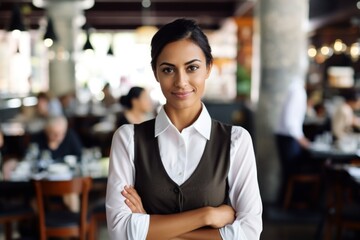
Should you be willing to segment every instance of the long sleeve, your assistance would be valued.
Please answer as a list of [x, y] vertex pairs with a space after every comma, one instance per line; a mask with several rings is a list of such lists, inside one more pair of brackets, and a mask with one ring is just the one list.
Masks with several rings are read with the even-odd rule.
[[[246, 130], [240, 127], [232, 127], [230, 157], [230, 168], [228, 176], [229, 188], [229, 197], [233, 207], [236, 211], [236, 221], [232, 224], [220, 229], [223, 240], [258, 240], [262, 229], [262, 205], [257, 180], [256, 166], [254, 153], [250, 135]], [[111, 150], [106, 205], [108, 228], [110, 239], [135, 240], [145, 240], [148, 232], [150, 221], [150, 216], [145, 214], [133, 214], [124, 202], [125, 198], [120, 194], [125, 185], [134, 185], [135, 177], [134, 154], [134, 126], [126, 124], [119, 128], [114, 135]], [[199, 163], [207, 140], [210, 134], [210, 128], [208, 127], [211, 122], [210, 116], [205, 111], [191, 127], [183, 130], [181, 134], [175, 134], [172, 126], [168, 121], [164, 112], [160, 112], [156, 119], [155, 134], [159, 142], [159, 151], [165, 170], [171, 179], [180, 185], [190, 177]], [[179, 148], [183, 144], [188, 147]]]
[[305, 89], [300, 82], [294, 81], [290, 86], [282, 107], [282, 110], [276, 132], [283, 135], [290, 136], [296, 139], [300, 139], [304, 137], [303, 128], [303, 123], [305, 118], [306, 112], [306, 98], [307, 98]]
[[231, 240], [235, 239], [242, 240], [256, 240], [260, 239], [260, 234], [262, 230], [262, 204], [258, 185], [256, 165], [255, 157], [251, 137], [247, 131], [240, 127], [232, 127], [232, 136], [230, 155], [230, 159], [231, 163], [228, 177], [229, 187], [229, 196], [232, 206], [236, 212], [236, 219], [233, 224], [225, 226], [226, 227], [220, 229], [220, 234], [224, 240]]
[[134, 152], [133, 129], [133, 125], [124, 125], [115, 132], [113, 139], [111, 149], [109, 172], [106, 199], [106, 210], [108, 227], [108, 231], [110, 239], [135, 240], [145, 240], [149, 226], [149, 215], [143, 214], [133, 214], [124, 202], [125, 198], [121, 194], [122, 189], [123, 191], [125, 185], [134, 185], [135, 170], [133, 160]]

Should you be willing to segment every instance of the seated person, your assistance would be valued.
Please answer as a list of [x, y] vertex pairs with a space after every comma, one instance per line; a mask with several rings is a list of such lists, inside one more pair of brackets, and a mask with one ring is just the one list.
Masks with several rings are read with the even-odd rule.
[[121, 105], [125, 108], [124, 112], [120, 113], [117, 119], [117, 128], [124, 124], [137, 124], [143, 122], [149, 118], [148, 114], [152, 112], [153, 108], [152, 103], [150, 97], [148, 93], [144, 88], [140, 87], [133, 87], [129, 90], [128, 94], [121, 97], [120, 100]]
[[0, 130], [0, 154], [4, 144], [4, 140], [2, 132]]
[[4, 135], [0, 130], [0, 180], [9, 180], [11, 175], [11, 173], [17, 166], [18, 162], [18, 158], [12, 154], [9, 154], [8, 147], [6, 146], [10, 144], [6, 144], [4, 137]]
[[[82, 145], [78, 137], [72, 129], [68, 128], [68, 124], [66, 118], [62, 116], [48, 118], [45, 127], [44, 131], [35, 136], [33, 142], [38, 144], [40, 154], [44, 151], [49, 151], [53, 160], [58, 161], [63, 161], [65, 156], [70, 155], [75, 155], [79, 161], [81, 159], [82, 149]], [[70, 194], [63, 197], [65, 205], [73, 212], [78, 212], [80, 207], [79, 199], [76, 194]]]
[[46, 123], [47, 118], [57, 116], [63, 115], [63, 112], [61, 104], [58, 98], [49, 96], [51, 93], [41, 92], [36, 96], [37, 100], [37, 104], [32, 107], [28, 107], [22, 106], [20, 114], [17, 115], [14, 120], [17, 122], [23, 123], [26, 127], [26, 131], [32, 134], [38, 133], [43, 130]]
[[74, 93], [73, 92], [69, 92], [69, 93], [64, 94], [59, 97], [59, 100], [61, 104], [64, 115], [69, 118], [77, 114], [76, 113], [78, 105], [79, 104]]
[[107, 109], [109, 107], [116, 103], [116, 99], [113, 96], [111, 92], [110, 84], [108, 83], [106, 83], [103, 88], [102, 91], [104, 95], [104, 97], [102, 101], [102, 102]]
[[348, 134], [353, 132], [354, 128], [360, 129], [360, 118], [355, 115], [354, 112], [360, 109], [360, 94], [354, 89], [345, 89], [341, 94], [345, 102], [340, 103], [336, 108], [332, 117], [332, 132], [336, 139], [340, 139]]
[[68, 128], [68, 124], [66, 118], [62, 116], [58, 116], [56, 117], [52, 117], [47, 120], [44, 131], [34, 136], [32, 142], [37, 143], [39, 150], [40, 155], [44, 151], [49, 151], [53, 160], [59, 161], [63, 161], [63, 158], [68, 155], [75, 155], [80, 162], [82, 151], [82, 145], [77, 135], [72, 129]]

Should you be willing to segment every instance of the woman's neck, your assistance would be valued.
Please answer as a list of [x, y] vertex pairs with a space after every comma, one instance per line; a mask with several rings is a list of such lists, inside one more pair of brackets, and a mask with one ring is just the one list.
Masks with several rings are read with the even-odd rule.
[[134, 109], [128, 110], [125, 113], [125, 115], [126, 117], [130, 123], [137, 124], [143, 122], [145, 119], [145, 115], [142, 111], [132, 108]]
[[170, 120], [179, 131], [180, 133], [185, 128], [189, 126], [195, 122], [199, 116], [201, 112], [202, 108], [202, 104], [200, 104], [199, 107], [195, 108], [194, 107], [182, 109], [180, 110], [171, 108], [166, 105], [165, 104], [164, 109], [166, 113]]

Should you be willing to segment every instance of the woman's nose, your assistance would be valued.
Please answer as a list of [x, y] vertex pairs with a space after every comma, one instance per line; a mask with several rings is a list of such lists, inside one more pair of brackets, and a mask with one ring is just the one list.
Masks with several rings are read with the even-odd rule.
[[188, 74], [184, 71], [180, 71], [176, 74], [175, 81], [175, 86], [178, 87], [183, 87], [187, 85], [188, 83]]

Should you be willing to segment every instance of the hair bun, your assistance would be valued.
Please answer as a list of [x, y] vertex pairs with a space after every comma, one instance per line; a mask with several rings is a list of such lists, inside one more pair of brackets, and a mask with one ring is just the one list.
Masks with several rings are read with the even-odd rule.
[[120, 99], [120, 104], [127, 108], [131, 108], [131, 105], [130, 100], [128, 95], [123, 95], [125, 96], [121, 96]]

